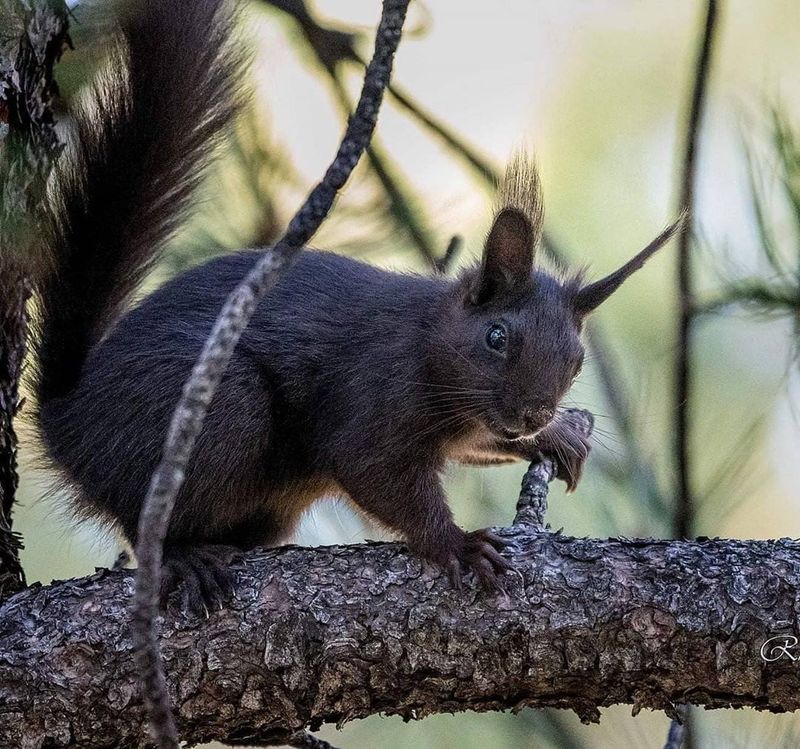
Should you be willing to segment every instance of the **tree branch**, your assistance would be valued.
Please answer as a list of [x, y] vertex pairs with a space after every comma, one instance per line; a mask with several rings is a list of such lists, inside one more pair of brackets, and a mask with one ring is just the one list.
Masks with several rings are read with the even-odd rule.
[[[717, 0], [707, 0], [703, 32], [700, 38], [694, 72], [680, 185], [679, 209], [688, 212], [688, 225], [678, 238], [678, 262], [677, 273], [678, 317], [674, 391], [674, 449], [677, 480], [675, 489], [676, 501], [673, 526], [674, 534], [677, 538], [691, 537], [695, 523], [695, 501], [693, 496], [690, 435], [690, 414], [692, 390], [692, 330], [694, 319], [694, 293], [690, 250], [693, 231], [698, 147], [717, 25], [718, 7]], [[676, 734], [685, 734], [683, 745], [688, 749], [693, 749], [694, 745], [691, 723], [691, 711], [686, 709], [683, 716], [685, 726], [681, 729], [673, 725]]]
[[[446, 576], [393, 543], [254, 551], [236, 561], [237, 587], [231, 606], [202, 621], [168, 613], [161, 622], [163, 654], [169, 670], [168, 691], [178, 710], [179, 734], [190, 745], [215, 740], [230, 744], [268, 745], [303, 730], [380, 713], [420, 719], [432, 713], [552, 707], [573, 709], [584, 721], [597, 721], [599, 708], [620, 703], [672, 712], [678, 702], [717, 707], [748, 706], [776, 712], [800, 709], [800, 669], [788, 657], [766, 662], [759, 653], [769, 637], [798, 635], [796, 603], [800, 589], [800, 542], [790, 541], [577, 539], [538, 529], [553, 465], [548, 461], [532, 465], [525, 478], [516, 524], [498, 532], [515, 542], [507, 551], [515, 569], [505, 577], [505, 594], [486, 596], [477, 585], [460, 593], [451, 588]], [[126, 613], [133, 587], [132, 572], [104, 570], [86, 578], [33, 587], [12, 597], [0, 610], [0, 745], [25, 747], [145, 747], [147, 720], [139, 694]]]

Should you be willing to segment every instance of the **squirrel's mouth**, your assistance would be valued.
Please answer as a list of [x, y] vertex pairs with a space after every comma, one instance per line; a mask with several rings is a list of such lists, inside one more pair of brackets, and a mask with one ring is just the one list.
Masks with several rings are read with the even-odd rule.
[[541, 428], [533, 430], [525, 429], [524, 427], [516, 428], [512, 428], [504, 425], [496, 418], [488, 414], [485, 420], [488, 428], [496, 437], [511, 441], [520, 441], [534, 439], [542, 430]]
[[519, 441], [531, 439], [537, 436], [542, 429], [538, 429], [534, 431], [517, 431], [505, 428], [500, 428], [499, 432], [504, 439], [515, 441]]

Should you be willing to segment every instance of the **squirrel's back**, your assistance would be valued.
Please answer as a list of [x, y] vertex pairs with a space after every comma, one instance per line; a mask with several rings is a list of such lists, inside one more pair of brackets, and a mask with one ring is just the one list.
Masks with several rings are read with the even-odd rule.
[[[180, 507], [191, 507], [195, 517], [203, 518], [205, 498], [213, 496], [222, 507], [226, 490], [263, 498], [265, 487], [294, 482], [317, 470], [324, 473], [331, 468], [318, 463], [327, 443], [344, 422], [361, 417], [369, 422], [371, 409], [394, 412], [404, 407], [402, 384], [394, 395], [387, 375], [397, 374], [398, 361], [412, 368], [422, 330], [451, 280], [394, 273], [333, 253], [306, 250], [260, 305], [239, 344], [214, 402], [194, 460], [203, 465], [202, 472], [190, 466], [185, 493], [174, 522], [181, 523]], [[49, 456], [78, 491], [77, 510], [120, 520], [127, 535], [133, 532], [139, 502], [158, 459], [173, 407], [227, 296], [257, 260], [258, 253], [249, 251], [221, 256], [171, 279], [120, 319], [87, 353], [82, 373], [69, 394], [40, 405], [40, 419]], [[410, 370], [402, 379], [412, 381], [422, 375]], [[194, 483], [207, 478], [215, 484], [199, 487]], [[379, 402], [396, 397], [397, 404]]]

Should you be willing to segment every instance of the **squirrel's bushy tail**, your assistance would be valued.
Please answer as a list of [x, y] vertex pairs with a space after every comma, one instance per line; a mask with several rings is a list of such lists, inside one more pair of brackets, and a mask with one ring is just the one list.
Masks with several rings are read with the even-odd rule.
[[108, 64], [75, 116], [75, 131], [71, 151], [60, 159], [46, 221], [50, 267], [41, 283], [35, 386], [39, 406], [68, 394], [75, 387], [88, 352], [107, 329], [181, 221], [220, 135], [233, 121], [240, 99], [238, 84], [242, 58], [232, 47], [230, 37], [233, 15], [229, 0], [137, 0], [123, 4], [118, 19], [119, 34]]

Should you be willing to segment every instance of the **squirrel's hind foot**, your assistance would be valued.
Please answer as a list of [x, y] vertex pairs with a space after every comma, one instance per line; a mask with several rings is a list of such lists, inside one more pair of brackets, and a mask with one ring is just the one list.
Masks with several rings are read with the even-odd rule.
[[234, 547], [210, 544], [197, 546], [169, 546], [165, 548], [160, 595], [162, 608], [166, 608], [174, 592], [178, 596], [180, 612], [188, 616], [208, 618], [213, 611], [221, 610], [233, 594], [235, 577], [229, 565], [233, 556], [240, 551]]

